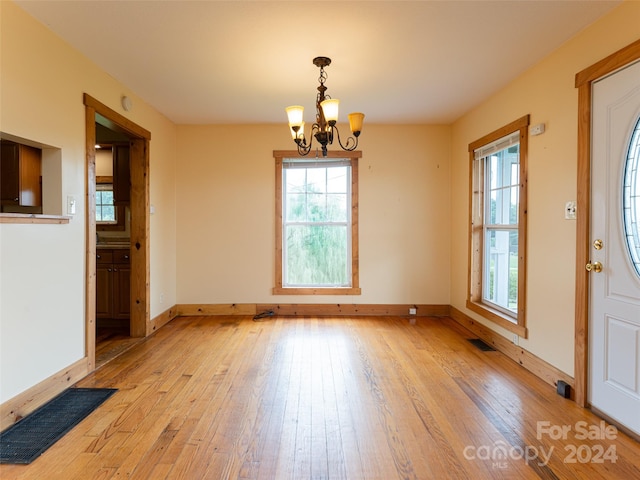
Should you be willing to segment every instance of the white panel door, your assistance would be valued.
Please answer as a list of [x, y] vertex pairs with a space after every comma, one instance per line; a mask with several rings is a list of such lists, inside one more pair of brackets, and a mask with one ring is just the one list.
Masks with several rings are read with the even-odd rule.
[[[640, 268], [634, 264], [627, 236], [640, 228], [638, 223], [625, 223], [624, 207], [635, 201], [636, 220], [640, 221], [640, 198], [629, 198], [629, 187], [626, 202], [624, 184], [629, 162], [630, 145], [640, 118], [640, 61], [593, 83], [592, 125], [591, 260], [589, 348], [589, 400], [592, 406], [629, 429], [640, 434]], [[640, 183], [640, 172], [634, 171], [635, 179]], [[636, 190], [640, 196], [640, 184]]]

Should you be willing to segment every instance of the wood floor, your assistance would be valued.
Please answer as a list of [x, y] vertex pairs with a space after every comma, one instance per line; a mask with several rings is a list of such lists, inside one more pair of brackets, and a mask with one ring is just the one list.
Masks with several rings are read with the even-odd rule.
[[103, 327], [97, 326], [96, 333], [95, 360], [96, 368], [99, 368], [114, 358], [115, 358], [141, 341], [143, 339], [129, 336], [129, 326], [119, 327]]
[[249, 317], [179, 317], [78, 383], [82, 387], [116, 387], [120, 390], [30, 466], [0, 465], [1, 480], [20, 479], [279, 479], [575, 479], [640, 479], [640, 444], [610, 427], [590, 412], [557, 395], [553, 389], [498, 352], [484, 352], [466, 341], [473, 336], [449, 319], [419, 319], [414, 326], [403, 318], [269, 318], [257, 323]]

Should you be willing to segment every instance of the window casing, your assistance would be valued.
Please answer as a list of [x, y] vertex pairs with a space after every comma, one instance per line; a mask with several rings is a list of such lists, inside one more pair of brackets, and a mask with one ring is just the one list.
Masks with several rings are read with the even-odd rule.
[[469, 145], [470, 163], [470, 215], [469, 270], [467, 308], [526, 339], [527, 333], [525, 324], [526, 302], [526, 229], [528, 124], [529, 117], [525, 116]]
[[276, 162], [276, 282], [273, 294], [306, 294], [359, 295], [358, 264], [358, 192], [357, 185], [359, 152], [329, 152], [328, 158], [301, 158], [293, 151], [276, 151], [274, 155]]

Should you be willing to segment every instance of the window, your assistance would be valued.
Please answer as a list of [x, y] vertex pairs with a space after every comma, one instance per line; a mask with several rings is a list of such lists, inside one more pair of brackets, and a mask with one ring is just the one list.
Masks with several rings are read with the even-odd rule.
[[330, 152], [328, 158], [299, 158], [296, 152], [273, 152], [276, 159], [276, 278], [275, 294], [360, 294], [358, 279], [357, 181], [358, 175], [357, 165], [360, 152], [338, 153]]
[[494, 322], [521, 336], [526, 338], [525, 317], [526, 244], [527, 130], [530, 118], [526, 116], [469, 145], [471, 169], [470, 194], [470, 267], [467, 307]]
[[117, 223], [116, 207], [114, 205], [113, 184], [98, 184], [96, 187], [96, 222], [105, 223]]
[[624, 174], [623, 189], [623, 217], [626, 242], [631, 261], [635, 268], [637, 274], [640, 275], [640, 117], [637, 122], [629, 144]]

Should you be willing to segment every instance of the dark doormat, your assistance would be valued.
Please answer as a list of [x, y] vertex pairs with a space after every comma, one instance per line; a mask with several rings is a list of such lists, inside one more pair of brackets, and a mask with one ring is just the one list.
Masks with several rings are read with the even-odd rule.
[[483, 340], [479, 339], [469, 339], [467, 340], [478, 348], [483, 351], [495, 351], [495, 349], [491, 346], [485, 343]]
[[0, 433], [0, 463], [23, 464], [29, 464], [44, 452], [113, 394], [117, 389], [75, 388], [70, 388], [39, 408], [4, 431]]

